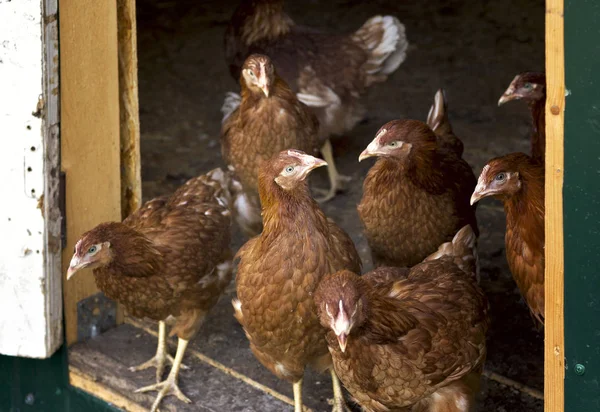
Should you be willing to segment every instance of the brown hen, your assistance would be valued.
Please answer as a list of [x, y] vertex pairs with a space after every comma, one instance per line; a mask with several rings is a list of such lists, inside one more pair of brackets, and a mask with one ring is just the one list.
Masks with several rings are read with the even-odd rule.
[[[158, 390], [158, 395], [151, 409], [156, 411], [164, 395], [174, 395], [186, 403], [192, 402], [180, 391], [177, 384], [179, 370], [189, 340], [195, 336], [208, 313], [232, 278], [232, 254], [230, 247], [231, 208], [233, 193], [239, 187], [226, 172], [216, 169], [206, 174], [189, 180], [172, 195], [150, 200], [121, 223], [115, 222], [104, 223], [85, 233], [77, 243], [70, 265], [67, 279], [83, 268], [93, 268], [96, 285], [109, 297], [124, 305], [132, 316], [159, 320], [159, 343], [155, 357], [131, 370], [156, 367], [157, 384], [142, 388], [137, 391]], [[174, 317], [174, 325], [170, 334], [179, 336], [178, 346], [175, 360], [166, 352], [165, 319]], [[173, 366], [166, 380], [160, 382], [166, 361], [170, 361]]]
[[397, 120], [389, 122], [380, 128], [375, 138], [359, 157], [359, 161], [372, 156], [379, 156], [378, 160], [368, 173], [363, 186], [363, 196], [357, 209], [362, 222], [375, 265], [409, 267], [421, 262], [424, 258], [435, 251], [439, 245], [452, 239], [455, 233], [466, 224], [470, 224], [478, 236], [478, 231], [474, 208], [468, 202], [476, 181], [475, 177], [469, 165], [461, 157], [463, 144], [452, 132], [446, 117], [443, 94], [440, 90], [428, 117], [434, 129], [422, 122], [415, 120]]
[[349, 271], [341, 271], [324, 279], [318, 287], [315, 298], [321, 324], [328, 328], [327, 339], [332, 356], [335, 372], [353, 397], [366, 411], [426, 411], [465, 412], [471, 410], [486, 356], [486, 333], [489, 326], [487, 301], [476, 280], [476, 236], [468, 224], [458, 232], [452, 241], [444, 245], [433, 255], [411, 269], [382, 267], [360, 277]]
[[506, 254], [509, 266], [517, 285], [539, 326], [543, 326], [545, 309], [544, 273], [545, 215], [544, 165], [522, 153], [513, 153], [489, 161], [482, 171], [476, 188], [471, 197], [471, 204], [491, 195], [503, 202], [506, 215]]
[[[240, 259], [236, 279], [237, 299], [233, 301], [236, 317], [243, 327], [250, 342], [251, 349], [259, 361], [275, 375], [293, 384], [294, 389], [295, 411], [302, 412], [301, 385], [306, 365], [320, 371], [331, 367], [331, 360], [323, 331], [314, 309], [313, 294], [320, 280], [326, 275], [344, 269], [360, 272], [360, 259], [351, 238], [332, 221], [327, 219], [310, 195], [305, 179], [312, 169], [325, 165], [324, 161], [295, 150], [288, 150], [279, 154], [262, 166], [259, 177], [259, 191], [263, 214], [264, 229], [262, 233], [245, 244], [237, 253]], [[344, 404], [339, 382], [332, 371], [334, 383], [334, 411], [343, 411]]]
[[[321, 137], [328, 139], [332, 135], [340, 135], [350, 130], [365, 117], [365, 109], [362, 101], [369, 86], [374, 83], [383, 81], [400, 66], [405, 59], [408, 46], [404, 25], [394, 16], [373, 16], [356, 32], [349, 34], [333, 34], [295, 24], [284, 11], [283, 0], [242, 0], [232, 17], [225, 34], [225, 54], [232, 76], [238, 79], [244, 61], [251, 53], [263, 53], [272, 59], [279, 74], [297, 95], [299, 99], [313, 110], [319, 119]], [[348, 178], [339, 175], [333, 167], [330, 171], [330, 180], [335, 184], [325, 199], [331, 198]], [[331, 164], [333, 157], [330, 143], [327, 139], [323, 153], [326, 161]]]
[[[295, 95], [287, 85], [277, 74], [275, 67], [267, 56], [255, 54], [246, 58], [240, 78], [241, 92], [241, 99], [237, 95], [230, 93], [222, 109], [224, 116], [221, 134], [222, 153], [225, 161], [238, 175], [244, 188], [245, 196], [240, 199], [244, 213], [238, 216], [238, 222], [246, 235], [251, 237], [261, 232], [262, 226], [258, 193], [258, 172], [260, 164], [285, 149], [296, 149], [316, 155], [323, 142], [318, 139], [318, 119]], [[335, 167], [330, 163], [327, 167]]]
[[521, 99], [527, 101], [531, 113], [533, 130], [531, 136], [531, 154], [532, 158], [538, 161], [544, 162], [545, 156], [545, 144], [546, 140], [545, 121], [546, 85], [546, 78], [544, 73], [530, 72], [525, 72], [519, 74], [515, 77], [499, 100], [498, 104], [499, 106], [509, 101]]

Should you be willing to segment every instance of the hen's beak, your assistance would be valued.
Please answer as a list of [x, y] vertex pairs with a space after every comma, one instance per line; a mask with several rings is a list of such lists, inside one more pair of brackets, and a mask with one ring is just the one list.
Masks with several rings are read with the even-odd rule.
[[267, 77], [266, 76], [262, 76], [259, 80], [258, 78], [258, 85], [265, 95], [268, 98], [270, 94], [269, 86]]
[[86, 262], [81, 262], [79, 258], [78, 257], [74, 255], [71, 260], [70, 265], [67, 272], [67, 280], [68, 280], [80, 270], [86, 267], [90, 263]]
[[[514, 92], [510, 89], [509, 88], [501, 97], [498, 102], [498, 106], [500, 106], [507, 102], [508, 102], [512, 100], [518, 99], [521, 97], [517, 94], [513, 93]], [[509, 91], [509, 90], [510, 90], [510, 94]]]
[[486, 185], [484, 181], [478, 181], [478, 183], [470, 199], [470, 204], [472, 205], [483, 198], [491, 194]]
[[326, 166], [328, 165], [327, 162], [321, 159], [305, 154], [299, 154], [300, 159], [302, 163], [305, 167], [307, 173], [319, 167]]
[[344, 333], [339, 334], [341, 335], [337, 335], [337, 339], [341, 350], [343, 352], [345, 352], [347, 344], [347, 335]]

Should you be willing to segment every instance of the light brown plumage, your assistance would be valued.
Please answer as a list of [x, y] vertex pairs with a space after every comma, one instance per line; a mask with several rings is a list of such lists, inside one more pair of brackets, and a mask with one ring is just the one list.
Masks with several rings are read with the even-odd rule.
[[195, 336], [209, 311], [231, 280], [232, 272], [232, 253], [230, 247], [230, 232], [233, 198], [232, 188], [237, 187], [227, 172], [216, 169], [206, 174], [190, 180], [171, 195], [151, 200], [121, 223], [115, 222], [104, 223], [85, 233], [77, 243], [69, 271], [69, 277], [79, 270], [86, 267], [92, 268], [97, 286], [109, 297], [124, 305], [132, 316], [164, 321], [170, 316], [176, 319], [170, 335], [178, 335], [179, 343], [176, 360], [169, 359], [164, 346], [164, 325], [160, 326], [161, 333], [157, 356], [136, 369], [157, 366], [157, 382], [161, 377], [164, 364], [168, 359], [175, 364], [166, 381], [141, 390], [159, 389], [159, 395], [152, 408], [156, 410], [163, 396], [174, 394], [183, 401], [190, 402], [177, 387], [178, 370], [188, 341]]
[[341, 271], [324, 279], [317, 290], [315, 298], [321, 324], [329, 329], [327, 337], [336, 373], [355, 400], [367, 411], [381, 412], [394, 411], [467, 412], [472, 407], [486, 355], [486, 332], [489, 326], [487, 301], [476, 280], [475, 235], [470, 226], [465, 226], [450, 243], [443, 245], [437, 253], [412, 269], [381, 267], [361, 277], [348, 271]]
[[224, 109], [225, 117], [223, 121], [221, 136], [222, 155], [225, 161], [235, 172], [242, 184], [245, 193], [244, 206], [244, 213], [238, 215], [238, 223], [248, 238], [258, 234], [262, 228], [260, 213], [260, 204], [258, 196], [258, 172], [261, 164], [283, 150], [288, 149], [297, 149], [315, 155], [322, 144], [318, 139], [318, 121], [305, 105], [298, 101], [295, 95], [287, 85], [278, 75], [270, 59], [263, 55], [251, 55], [246, 59], [240, 79], [241, 91], [241, 100], [238, 107], [231, 103], [231, 96]]
[[299, 385], [307, 365], [319, 370], [327, 369], [331, 364], [323, 330], [316, 316], [313, 299], [313, 294], [320, 280], [326, 275], [342, 269], [360, 271], [360, 260], [350, 237], [333, 222], [327, 219], [310, 195], [305, 179], [310, 170], [326, 163], [300, 152], [291, 150], [283, 152], [262, 166], [259, 178], [260, 196], [264, 221], [264, 228], [262, 233], [245, 244], [238, 252], [239, 262], [236, 280], [237, 298], [234, 302], [235, 315], [244, 328], [254, 354], [260, 362], [278, 377]]
[[397, 120], [389, 122], [380, 128], [375, 138], [363, 152], [358, 160], [377, 155], [378, 160], [368, 173], [363, 185], [363, 196], [357, 209], [376, 265], [382, 265], [402, 267], [415, 265], [437, 249], [439, 245], [450, 240], [458, 230], [466, 224], [470, 224], [478, 235], [475, 210], [468, 202], [476, 181], [470, 166], [461, 158], [462, 142], [452, 133], [445, 114], [445, 105], [442, 92], [438, 92], [435, 103], [428, 117], [435, 130], [425, 123], [415, 120]]
[[545, 236], [544, 221], [545, 217], [544, 194], [544, 165], [522, 153], [512, 153], [489, 161], [483, 169], [471, 199], [472, 204], [488, 196], [496, 197], [503, 202], [506, 215], [506, 254], [510, 270], [535, 319], [543, 326], [545, 309], [544, 270], [544, 252]]

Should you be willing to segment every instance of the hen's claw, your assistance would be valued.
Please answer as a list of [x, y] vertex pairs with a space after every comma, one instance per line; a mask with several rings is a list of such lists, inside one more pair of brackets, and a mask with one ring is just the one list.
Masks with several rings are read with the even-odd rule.
[[[155, 356], [142, 364], [128, 368], [130, 371], [134, 372], [147, 369], [151, 367], [156, 367], [156, 381], [157, 383], [161, 381], [164, 370], [165, 362], [169, 362], [172, 366], [174, 362], [174, 358], [166, 352], [166, 326], [164, 321], [159, 321], [158, 342], [157, 350]], [[185, 370], [190, 368], [181, 363], [180, 367]]]
[[180, 389], [175, 381], [175, 378], [170, 375], [166, 380], [162, 382], [137, 389], [135, 393], [145, 392], [154, 390], [158, 391], [158, 395], [151, 408], [151, 412], [156, 412], [160, 403], [164, 397], [172, 395], [176, 396], [180, 400], [188, 404], [192, 402], [188, 397], [184, 395]]
[[324, 203], [334, 198], [338, 192], [344, 192], [347, 188], [347, 183], [352, 182], [352, 177], [339, 174], [337, 174], [334, 179], [330, 182], [331, 186], [330, 189], [326, 189], [314, 188], [314, 192], [323, 196], [315, 199], [318, 203]]

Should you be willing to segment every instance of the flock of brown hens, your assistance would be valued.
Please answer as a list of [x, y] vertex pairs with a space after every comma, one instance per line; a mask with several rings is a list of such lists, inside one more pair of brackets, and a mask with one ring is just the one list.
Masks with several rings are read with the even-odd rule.
[[[544, 127], [545, 75], [526, 72], [515, 77], [498, 104], [519, 98], [529, 102], [533, 118], [532, 157], [518, 152], [490, 160], [477, 180], [462, 155], [464, 147], [449, 123], [444, 92], [439, 90], [425, 122], [403, 119], [385, 123], [357, 160], [378, 157], [365, 179], [358, 211], [377, 269], [361, 276], [361, 261], [350, 237], [326, 216], [312, 197], [306, 179], [313, 168], [328, 166], [331, 186], [320, 201], [331, 199], [349, 180], [336, 171], [330, 137], [351, 130], [366, 114], [361, 101], [371, 83], [384, 81], [405, 59], [408, 45], [403, 24], [393, 16], [375, 16], [350, 35], [329, 34], [296, 24], [283, 10], [283, 0], [244, 0], [235, 12], [225, 36], [226, 55], [232, 75], [239, 79], [242, 94], [228, 93], [223, 107], [222, 152], [228, 170], [216, 169], [190, 180], [172, 195], [153, 199], [121, 223], [104, 223], [82, 235], [75, 248], [67, 277], [86, 267], [92, 268], [97, 285], [105, 294], [123, 304], [131, 315], [159, 320], [159, 342], [156, 356], [132, 370], [156, 367], [157, 383], [139, 391], [158, 390], [153, 412], [167, 394], [191, 402], [176, 386], [185, 349], [232, 278], [234, 255], [230, 248], [230, 229], [234, 220], [250, 239], [237, 253], [237, 298], [233, 302], [235, 316], [242, 325], [256, 358], [275, 375], [293, 384], [296, 412], [302, 411], [301, 388], [305, 367], [331, 371], [335, 412], [347, 410], [341, 384], [365, 411], [470, 411], [486, 357], [486, 334], [489, 324], [487, 299], [478, 284], [476, 201], [491, 195], [503, 201], [506, 214], [506, 252], [510, 269], [535, 319], [544, 325]], [[166, 351], [166, 323], [173, 323], [172, 333], [180, 340], [174, 360]], [[173, 364], [167, 380], [161, 381], [166, 361]], [[326, 161], [315, 157], [320, 150]]]

